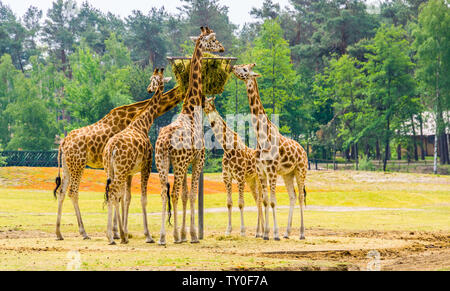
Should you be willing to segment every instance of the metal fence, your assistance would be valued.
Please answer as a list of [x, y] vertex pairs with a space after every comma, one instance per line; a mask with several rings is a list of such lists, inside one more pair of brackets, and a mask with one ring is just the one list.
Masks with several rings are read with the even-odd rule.
[[6, 166], [11, 166], [34, 167], [57, 167], [57, 157], [58, 151], [2, 151], [0, 154], [1, 156], [6, 157]]

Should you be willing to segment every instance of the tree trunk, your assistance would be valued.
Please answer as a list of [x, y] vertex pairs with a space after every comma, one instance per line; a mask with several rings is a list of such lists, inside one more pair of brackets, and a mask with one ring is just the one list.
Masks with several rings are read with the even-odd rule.
[[357, 171], [359, 166], [358, 151], [358, 144], [356, 143], [354, 143], [354, 149], [355, 161], [356, 169]]
[[421, 155], [421, 159], [424, 160], [425, 160], [425, 156], [427, 155], [426, 150], [426, 141], [424, 136], [423, 135], [423, 122], [422, 113], [419, 114], [420, 130], [420, 139]]
[[379, 139], [377, 139], [376, 142], [376, 158], [377, 160], [381, 160], [380, 146]]
[[418, 161], [418, 151], [416, 139], [416, 134], [414, 120], [413, 116], [411, 114], [411, 120], [413, 136], [414, 155], [414, 156], [415, 161]]
[[399, 143], [397, 147], [397, 160], [401, 160], [402, 159], [401, 150], [401, 144]]
[[385, 143], [385, 154], [383, 164], [383, 171], [386, 171], [387, 164], [388, 158], [389, 160], [390, 150], [389, 144], [390, 142], [390, 132], [389, 134], [390, 128], [390, 118], [388, 115], [387, 120], [387, 127]]

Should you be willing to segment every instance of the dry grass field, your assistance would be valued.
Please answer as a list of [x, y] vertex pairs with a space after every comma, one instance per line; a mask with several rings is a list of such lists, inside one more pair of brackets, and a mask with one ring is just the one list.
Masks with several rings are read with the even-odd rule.
[[[264, 241], [253, 237], [256, 220], [255, 204], [249, 192], [245, 196], [247, 237], [239, 236], [239, 210], [233, 211], [233, 232], [231, 236], [224, 236], [227, 221], [225, 188], [219, 174], [205, 174], [205, 237], [200, 244], [172, 244], [172, 227], [168, 226], [167, 246], [163, 247], [156, 244], [146, 244], [144, 240], [139, 195], [139, 175], [135, 177], [132, 190], [133, 196], [130, 212], [130, 230], [132, 237], [127, 245], [109, 246], [105, 237], [106, 223], [106, 211], [103, 207], [105, 176], [103, 171], [86, 169], [81, 186], [80, 205], [86, 229], [92, 239], [85, 241], [78, 235], [76, 219], [70, 199], [66, 197], [62, 222], [63, 241], [56, 241], [54, 233], [57, 204], [52, 195], [57, 168], [0, 168], [0, 270], [66, 270], [73, 262], [74, 251], [80, 257], [80, 270], [365, 270], [375, 262], [384, 270], [450, 270], [450, 177], [419, 174], [341, 171], [310, 171], [307, 178], [307, 208], [305, 212], [306, 240], [298, 240], [299, 214], [298, 208], [294, 214], [294, 229], [290, 239]], [[153, 173], [149, 185], [149, 226], [155, 241], [159, 236], [161, 204], [158, 175]], [[279, 228], [282, 235], [287, 222], [288, 200], [285, 188], [280, 180], [277, 196]], [[237, 192], [233, 196], [234, 205], [237, 206]]]

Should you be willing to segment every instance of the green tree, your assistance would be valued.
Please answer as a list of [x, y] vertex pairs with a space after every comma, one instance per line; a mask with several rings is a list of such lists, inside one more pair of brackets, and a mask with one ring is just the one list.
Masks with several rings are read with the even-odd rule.
[[290, 97], [292, 85], [295, 81], [296, 75], [291, 63], [289, 46], [287, 42], [283, 37], [283, 31], [277, 20], [266, 20], [263, 25], [259, 36], [255, 41], [253, 55], [258, 66], [255, 69], [263, 76], [259, 80], [260, 93], [264, 104], [269, 104], [269, 112], [274, 114], [279, 113], [281, 108], [276, 108], [282, 106], [284, 101]]
[[445, 133], [446, 123], [442, 112], [450, 110], [450, 9], [446, 0], [432, 0], [422, 6], [419, 16], [418, 24], [414, 32], [415, 39], [414, 46], [417, 50], [417, 56], [418, 66], [417, 75], [424, 90], [427, 104], [431, 110], [435, 112], [436, 118], [436, 132], [435, 136], [437, 139], [435, 150], [435, 167], [434, 172], [437, 173], [437, 145], [439, 145], [441, 155], [440, 162], [442, 164], [450, 163], [448, 151], [448, 146]]
[[383, 170], [386, 170], [387, 160], [390, 160], [390, 143], [393, 136], [396, 131], [395, 124], [401, 124], [395, 120], [404, 120], [409, 118], [409, 114], [405, 116], [403, 108], [409, 103], [409, 99], [414, 95], [414, 90], [415, 82], [412, 76], [412, 72], [413, 64], [408, 54], [408, 50], [409, 44], [406, 36], [406, 32], [400, 27], [382, 25], [377, 31], [376, 35], [366, 49], [371, 52], [366, 55], [368, 62], [364, 65], [364, 69], [367, 73], [368, 82], [367, 91], [369, 105], [366, 112], [369, 116], [371, 121], [363, 130], [359, 135], [368, 134], [371, 132], [378, 132], [383, 139], [384, 143], [384, 155]]
[[12, 130], [11, 132], [12, 118], [6, 111], [8, 105], [15, 102], [17, 98], [15, 88], [15, 82], [19, 73], [13, 64], [11, 56], [5, 53], [0, 59], [0, 143], [6, 145], [7, 145], [11, 138]]
[[167, 14], [163, 8], [160, 9], [152, 8], [146, 16], [140, 11], [133, 10], [132, 15], [126, 18], [127, 33], [126, 40], [128, 46], [131, 50], [132, 59], [144, 66], [151, 64], [153, 68], [162, 66], [166, 64], [166, 56], [168, 48], [168, 42], [165, 34], [164, 23], [167, 18]]
[[361, 138], [358, 134], [362, 129], [363, 111], [366, 105], [363, 90], [365, 86], [365, 80], [364, 76], [359, 69], [360, 65], [358, 61], [348, 55], [344, 55], [337, 59], [332, 59], [329, 66], [324, 71], [323, 76], [319, 75], [316, 78], [315, 93], [322, 97], [321, 103], [325, 103], [331, 102], [334, 113], [334, 117], [322, 130], [324, 139], [328, 138], [325, 133], [333, 134], [330, 139], [335, 142], [332, 144], [333, 156], [338, 148], [338, 139], [343, 143], [342, 146], [344, 150], [352, 148], [353, 157], [356, 162], [356, 166], [358, 166], [358, 143]]
[[73, 73], [73, 78], [65, 80], [65, 92], [66, 96], [64, 102], [74, 119], [68, 129], [76, 128], [96, 122], [105, 115], [113, 108], [124, 104], [131, 103], [131, 99], [128, 80], [130, 73], [130, 56], [123, 43], [118, 41], [113, 33], [110, 39], [105, 41], [106, 51], [103, 57], [93, 54], [86, 44], [82, 44], [71, 57]]
[[52, 3], [52, 8], [49, 9], [47, 13], [47, 19], [45, 20], [42, 32], [42, 40], [47, 45], [47, 49], [53, 59], [59, 70], [61, 70], [70, 78], [71, 74], [68, 56], [73, 50], [74, 46], [76, 43], [76, 36], [78, 27], [77, 22], [78, 8], [75, 1], [71, 0], [58, 0]]
[[27, 33], [25, 29], [9, 7], [5, 5], [0, 1], [0, 55], [9, 54], [11, 57], [14, 65], [23, 72], [25, 64], [25, 60], [23, 44]]

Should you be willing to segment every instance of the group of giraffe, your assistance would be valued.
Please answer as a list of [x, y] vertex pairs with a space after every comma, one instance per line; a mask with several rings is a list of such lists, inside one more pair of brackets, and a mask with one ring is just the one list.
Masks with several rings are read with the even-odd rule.
[[[109, 244], [115, 244], [115, 239], [120, 239], [122, 243], [128, 243], [128, 214], [131, 197], [131, 182], [134, 174], [141, 172], [141, 197], [144, 231], [147, 243], [155, 243], [148, 229], [146, 208], [147, 200], [147, 183], [151, 173], [153, 149], [148, 137], [148, 133], [155, 119], [173, 108], [183, 100], [182, 112], [173, 123], [161, 129], [155, 145], [155, 161], [161, 184], [162, 220], [159, 244], [166, 245], [166, 233], [165, 226], [167, 207], [172, 199], [174, 221], [173, 230], [174, 243], [187, 242], [186, 223], [186, 211], [188, 199], [190, 203], [190, 231], [191, 243], [199, 243], [195, 224], [195, 205], [198, 189], [198, 182], [205, 160], [205, 150], [202, 117], [203, 112], [207, 115], [216, 138], [224, 148], [223, 163], [223, 180], [227, 188], [228, 226], [225, 234], [231, 234], [232, 190], [232, 179], [237, 180], [239, 191], [239, 205], [241, 216], [241, 235], [245, 235], [244, 218], [244, 195], [245, 183], [249, 186], [258, 208], [258, 218], [256, 237], [269, 238], [269, 205], [272, 209], [274, 226], [273, 231], [274, 239], [279, 240], [278, 228], [276, 218], [276, 184], [278, 174], [283, 177], [289, 194], [290, 202], [288, 225], [284, 237], [289, 239], [292, 223], [293, 211], [297, 197], [294, 186], [294, 177], [298, 186], [301, 217], [300, 239], [304, 239], [303, 209], [306, 192], [304, 186], [307, 162], [306, 152], [298, 143], [281, 135], [275, 125], [271, 123], [265, 112], [260, 98], [256, 78], [260, 76], [252, 71], [255, 64], [233, 66], [232, 70], [236, 77], [244, 81], [247, 87], [248, 99], [252, 115], [252, 123], [257, 139], [257, 149], [248, 148], [238, 135], [230, 129], [215, 108], [214, 98], [205, 98], [202, 89], [202, 60], [204, 52], [224, 52], [224, 47], [216, 38], [214, 31], [202, 26], [200, 36], [191, 38], [195, 43], [189, 74], [189, 85], [185, 94], [178, 86], [164, 94], [164, 84], [171, 79], [164, 77], [164, 68], [154, 70], [147, 90], [154, 93], [153, 97], [144, 101], [116, 108], [98, 122], [71, 132], [61, 142], [58, 154], [58, 173], [54, 194], [58, 201], [56, 235], [58, 240], [63, 240], [60, 228], [63, 203], [67, 190], [74, 206], [80, 233], [84, 239], [89, 239], [84, 227], [78, 203], [79, 184], [85, 167], [104, 168], [107, 178], [105, 193], [105, 202], [108, 206], [107, 237]], [[183, 206], [181, 232], [179, 234], [177, 205], [180, 193]], [[174, 182], [171, 192], [168, 177], [170, 164], [173, 168]], [[188, 166], [193, 166], [190, 192], [187, 183]], [[268, 191], [270, 185], [270, 202]]]

